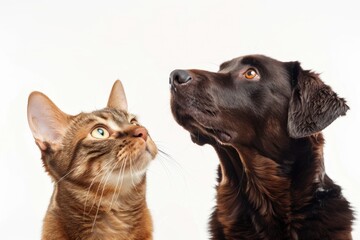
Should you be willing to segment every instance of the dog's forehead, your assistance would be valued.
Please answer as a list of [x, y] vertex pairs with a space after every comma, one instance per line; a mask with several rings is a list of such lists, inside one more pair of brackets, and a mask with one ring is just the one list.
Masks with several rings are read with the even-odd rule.
[[283, 63], [279, 61], [271, 58], [264, 55], [244, 55], [246, 56], [241, 56], [228, 61], [224, 62], [220, 65], [220, 67], [219, 71], [230, 71], [235, 69], [240, 68], [245, 65], [256, 66], [264, 66], [268, 64], [279, 64]]

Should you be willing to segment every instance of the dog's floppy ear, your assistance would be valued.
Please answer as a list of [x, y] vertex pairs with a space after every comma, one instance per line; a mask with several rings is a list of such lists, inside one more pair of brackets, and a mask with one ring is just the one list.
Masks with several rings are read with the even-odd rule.
[[292, 89], [292, 94], [289, 105], [288, 116], [288, 132], [291, 138], [300, 138], [309, 136], [322, 130], [332, 123], [337, 118], [344, 115], [349, 108], [346, 104], [346, 102], [343, 98], [339, 98], [335, 92], [327, 85], [325, 85], [316, 73], [302, 69], [299, 62], [290, 62], [288, 65], [291, 77]]

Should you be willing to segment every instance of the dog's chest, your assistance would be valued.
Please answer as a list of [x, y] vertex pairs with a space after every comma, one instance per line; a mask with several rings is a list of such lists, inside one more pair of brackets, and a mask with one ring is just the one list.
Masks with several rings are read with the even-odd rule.
[[[217, 210], [217, 219], [220, 224], [227, 239], [257, 239], [298, 240], [297, 227], [291, 223], [291, 212], [281, 214], [285, 217], [277, 217], [267, 212], [261, 212], [261, 208], [256, 208], [246, 199], [241, 191], [236, 191], [236, 195], [230, 195], [231, 189], [226, 190], [224, 189], [218, 189], [218, 198], [216, 210]], [[272, 208], [271, 212], [274, 213], [274, 206], [269, 203], [263, 203], [264, 205], [268, 204], [267, 209]]]

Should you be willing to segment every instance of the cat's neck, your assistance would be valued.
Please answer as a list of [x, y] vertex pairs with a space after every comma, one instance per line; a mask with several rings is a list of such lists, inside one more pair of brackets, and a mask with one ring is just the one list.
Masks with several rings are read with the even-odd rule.
[[[55, 186], [54, 195], [52, 201], [56, 201], [57, 204], [72, 204], [75, 202], [81, 206], [81, 211], [90, 214], [97, 213], [93, 210], [108, 212], [125, 212], [132, 209], [135, 206], [144, 204], [146, 191], [146, 177], [144, 174], [140, 179], [136, 179], [125, 176], [123, 180], [119, 183], [115, 182], [111, 183], [109, 179], [104, 185], [105, 180], [101, 183], [94, 183], [89, 186], [84, 186], [75, 182], [67, 181], [60, 183]], [[67, 201], [71, 199], [72, 203]]]
[[[144, 234], [147, 236], [151, 236], [152, 227], [150, 215], [146, 203], [145, 195], [146, 191], [146, 178], [144, 177], [140, 182], [128, 189], [126, 193], [117, 191], [112, 187], [93, 186], [87, 188], [68, 181], [56, 184], [51, 202], [49, 208], [48, 215], [52, 215], [57, 216], [57, 221], [60, 221], [63, 229], [69, 237], [74, 234], [81, 234], [83, 239], [112, 239], [112, 233], [118, 239], [133, 239], [125, 235], [132, 231], [135, 235]], [[146, 229], [136, 234], [135, 229]], [[143, 239], [152, 239], [147, 237]], [[121, 238], [122, 234], [125, 237]]]

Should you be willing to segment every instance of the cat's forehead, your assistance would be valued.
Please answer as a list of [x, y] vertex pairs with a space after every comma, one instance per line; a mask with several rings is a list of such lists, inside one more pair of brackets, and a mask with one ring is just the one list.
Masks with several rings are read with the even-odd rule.
[[[78, 117], [83, 118], [80, 121], [89, 126], [97, 124], [102, 124], [107, 126], [116, 131], [121, 131], [125, 125], [130, 124], [128, 123], [132, 120], [131, 119], [135, 118], [135, 115], [119, 110], [108, 108], [104, 108], [106, 109], [99, 110], [89, 113], [82, 114]], [[81, 123], [79, 124], [82, 125]]]
[[130, 119], [135, 117], [134, 115], [127, 112], [115, 109], [109, 108], [104, 108], [106, 109], [99, 110], [92, 113], [94, 116], [105, 120], [109, 120], [114, 121], [119, 124], [127, 123], [129, 120]]

